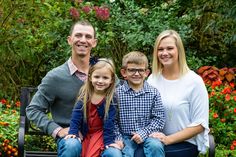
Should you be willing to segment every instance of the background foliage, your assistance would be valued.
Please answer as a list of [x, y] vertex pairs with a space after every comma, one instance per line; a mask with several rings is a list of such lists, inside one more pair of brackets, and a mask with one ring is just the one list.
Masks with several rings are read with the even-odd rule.
[[18, 91], [21, 86], [37, 86], [46, 72], [67, 60], [70, 53], [70, 48], [67, 43], [66, 39], [68, 35], [71, 24], [78, 19], [85, 18], [90, 20], [96, 28], [99, 42], [97, 47], [92, 53], [97, 56], [109, 56], [114, 59], [118, 69], [123, 55], [132, 50], [139, 50], [145, 52], [151, 61], [153, 45], [156, 37], [161, 31], [168, 29], [175, 29], [181, 34], [187, 52], [188, 62], [191, 68], [196, 69], [203, 65], [214, 65], [218, 67], [235, 67], [236, 29], [236, 2], [233, 0], [194, 0], [190, 1], [178, 0], [161, 0], [157, 1], [131, 0], [109, 0], [93, 1], [71, 0], [58, 1], [52, 0], [16, 1], [10, 1], [4, 0], [0, 2], [0, 56], [0, 73], [2, 74], [0, 78], [0, 96], [5, 98], [9, 96], [17, 98], [19, 96]]

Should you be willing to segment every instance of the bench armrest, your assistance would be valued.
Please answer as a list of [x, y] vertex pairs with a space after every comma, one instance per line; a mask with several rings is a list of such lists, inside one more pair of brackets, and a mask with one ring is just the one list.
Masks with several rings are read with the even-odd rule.
[[18, 137], [18, 148], [19, 156], [22, 157], [24, 156], [24, 150], [25, 136], [25, 121], [26, 117], [24, 116], [20, 116], [20, 123]]
[[209, 145], [208, 156], [211, 157], [215, 157], [215, 142], [214, 138], [212, 134], [209, 134]]

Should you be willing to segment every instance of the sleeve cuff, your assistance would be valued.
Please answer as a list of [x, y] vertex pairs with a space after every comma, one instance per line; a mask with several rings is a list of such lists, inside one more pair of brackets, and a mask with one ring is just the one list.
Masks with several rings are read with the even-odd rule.
[[55, 139], [58, 133], [62, 128], [63, 127], [59, 127], [55, 129], [52, 134], [52, 137]]

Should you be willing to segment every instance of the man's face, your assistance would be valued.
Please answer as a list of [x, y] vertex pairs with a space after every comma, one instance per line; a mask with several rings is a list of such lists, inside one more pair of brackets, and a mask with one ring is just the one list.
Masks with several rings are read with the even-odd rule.
[[72, 48], [72, 55], [83, 57], [90, 55], [91, 49], [95, 47], [96, 47], [97, 41], [95, 38], [94, 33], [95, 35], [94, 30], [92, 26], [82, 25], [79, 24], [75, 25], [71, 35], [68, 38], [68, 42], [69, 44]]
[[138, 89], [142, 87], [143, 86], [143, 82], [146, 77], [148, 76], [149, 72], [148, 68], [147, 70], [145, 64], [128, 64], [126, 68], [125, 69], [121, 69], [121, 73], [123, 77], [127, 80], [128, 80], [130, 86], [134, 89]]

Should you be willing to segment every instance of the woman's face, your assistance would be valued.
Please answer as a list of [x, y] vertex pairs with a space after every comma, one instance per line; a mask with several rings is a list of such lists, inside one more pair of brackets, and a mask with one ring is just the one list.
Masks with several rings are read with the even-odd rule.
[[174, 38], [172, 37], [165, 37], [167, 38], [163, 38], [160, 42], [160, 44], [158, 48], [158, 58], [161, 64], [165, 67], [179, 66], [178, 65], [178, 50], [176, 46], [176, 42]]

